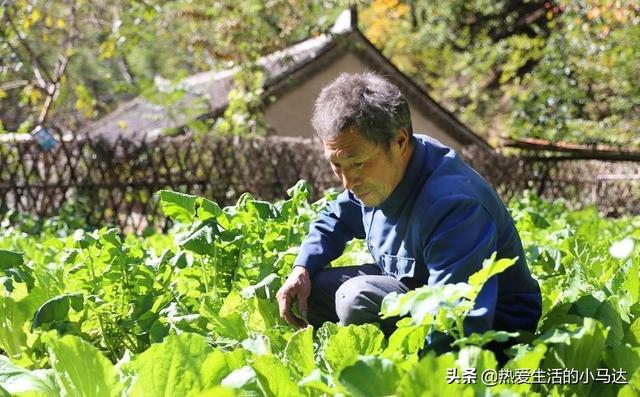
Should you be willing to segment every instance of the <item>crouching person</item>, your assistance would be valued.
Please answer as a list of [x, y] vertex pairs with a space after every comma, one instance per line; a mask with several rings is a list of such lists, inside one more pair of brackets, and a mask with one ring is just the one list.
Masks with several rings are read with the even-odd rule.
[[[464, 282], [481, 268], [483, 261], [497, 251], [497, 258], [519, 258], [515, 265], [488, 280], [480, 292], [474, 308], [464, 321], [465, 334], [495, 330], [535, 332], [541, 313], [541, 296], [538, 284], [532, 277], [527, 266], [521, 241], [510, 214], [496, 193], [481, 176], [460, 159], [452, 149], [428, 136], [413, 134], [408, 103], [397, 87], [378, 75], [367, 73], [341, 76], [322, 91], [316, 102], [312, 123], [322, 142], [325, 156], [345, 189], [320, 215], [304, 241], [291, 273], [277, 294], [281, 318], [295, 326], [302, 327], [309, 323], [317, 327], [326, 321], [348, 324], [378, 323], [385, 334], [390, 336], [398, 319], [381, 319], [379, 313], [383, 298], [391, 292], [404, 293], [419, 287]], [[354, 238], [365, 239], [376, 264], [334, 268], [324, 268], [341, 255], [347, 242]], [[303, 319], [296, 317], [291, 310], [295, 303]], [[436, 343], [430, 337], [427, 344]]]

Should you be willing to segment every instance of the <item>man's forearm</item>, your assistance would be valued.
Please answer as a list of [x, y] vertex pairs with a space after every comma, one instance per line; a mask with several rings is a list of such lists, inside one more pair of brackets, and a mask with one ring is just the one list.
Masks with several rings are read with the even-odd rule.
[[360, 238], [364, 237], [360, 204], [351, 197], [347, 190], [338, 196], [335, 201], [328, 204], [327, 208], [320, 213], [319, 219], [312, 224], [309, 233], [301, 245], [301, 250], [293, 266], [301, 266], [307, 268], [312, 276], [342, 254], [347, 243], [355, 237]]

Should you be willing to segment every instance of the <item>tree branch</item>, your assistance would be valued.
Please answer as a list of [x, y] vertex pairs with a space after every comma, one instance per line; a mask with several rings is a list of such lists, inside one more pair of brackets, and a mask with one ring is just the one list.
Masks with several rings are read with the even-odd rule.
[[118, 57], [117, 63], [122, 74], [125, 80], [128, 84], [132, 85], [136, 84], [136, 79], [132, 72], [127, 60], [124, 56], [125, 55], [120, 54]]
[[[39, 70], [36, 65], [32, 65], [32, 71], [36, 80], [33, 86], [40, 91], [46, 94], [47, 82], [43, 78]], [[25, 59], [25, 58], [11, 42], [3, 29], [0, 29], [0, 33], [11, 50], [15, 55], [22, 63], [26, 65], [32, 64]]]
[[[129, 64], [125, 56], [122, 51], [118, 51], [117, 61], [117, 65], [123, 77], [128, 84], [133, 85], [135, 84], [136, 80], [132, 72]], [[112, 28], [112, 33], [116, 36], [118, 33], [119, 25], [115, 22], [121, 19], [117, 7], [112, 7], [112, 12], [113, 20], [111, 24]]]
[[27, 80], [16, 80], [14, 81], [8, 82], [1, 84], [0, 85], [0, 90], [6, 90], [24, 87], [24, 86], [28, 86], [30, 82]]
[[59, 90], [62, 77], [65, 73], [70, 59], [72, 56], [72, 49], [78, 34], [76, 15], [77, 4], [74, 0], [71, 7], [70, 24], [71, 28], [63, 46], [62, 54], [59, 55], [55, 70], [55, 76], [48, 88], [48, 91], [43, 108], [38, 118], [38, 125], [43, 124], [47, 117], [56, 95]]
[[[9, 24], [16, 34], [21, 45], [27, 52], [37, 67], [34, 67], [34, 74], [36, 74], [36, 80], [43, 80], [41, 73], [44, 73], [45, 77], [48, 79], [48, 83], [52, 83], [53, 79], [47, 70], [46, 65], [44, 65], [40, 58], [31, 48], [25, 39], [17, 28], [11, 16], [10, 8], [6, 8], [5, 17]], [[45, 88], [47, 83], [45, 82]]]

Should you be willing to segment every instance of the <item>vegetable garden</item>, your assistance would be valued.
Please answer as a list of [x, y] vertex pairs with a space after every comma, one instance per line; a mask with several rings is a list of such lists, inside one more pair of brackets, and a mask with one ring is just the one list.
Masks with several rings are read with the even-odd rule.
[[[209, 199], [168, 191], [158, 192], [163, 211], [175, 224], [166, 234], [122, 235], [109, 226], [94, 231], [61, 216], [38, 222], [25, 217], [20, 223], [5, 217], [0, 229], [0, 396], [336, 396], [436, 396], [517, 395], [636, 396], [640, 389], [640, 216], [604, 220], [594, 208], [568, 212], [561, 203], [549, 204], [529, 194], [511, 202], [510, 207], [524, 243], [529, 266], [542, 288], [543, 314], [536, 334], [496, 332], [463, 335], [461, 324], [483, 282], [511, 265], [513, 260], [489, 258], [468, 283], [418, 289], [405, 295], [388, 295], [383, 305], [383, 316], [403, 316], [396, 332], [387, 339], [374, 324], [344, 327], [326, 322], [320, 329], [295, 330], [280, 320], [274, 294], [289, 272], [310, 223], [335, 193], [329, 191], [322, 200], [309, 204], [309, 186], [303, 180], [289, 190], [289, 199], [275, 203], [263, 202], [245, 193], [235, 206], [222, 208]], [[454, 336], [453, 352], [438, 355], [424, 352], [425, 336], [433, 329]], [[360, 264], [372, 261], [361, 241], [354, 241], [333, 266]], [[513, 336], [519, 343], [508, 351], [509, 362], [499, 367], [493, 353], [482, 346]]]

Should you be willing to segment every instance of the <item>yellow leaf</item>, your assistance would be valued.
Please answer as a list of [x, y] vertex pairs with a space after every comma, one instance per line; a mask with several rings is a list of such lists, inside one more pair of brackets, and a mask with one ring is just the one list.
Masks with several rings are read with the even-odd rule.
[[75, 101], [75, 106], [77, 110], [81, 111], [87, 107], [86, 103], [80, 98]]
[[39, 10], [38, 9], [34, 9], [30, 16], [31, 23], [33, 24], [39, 21], [41, 17], [41, 14]]
[[48, 27], [52, 27], [53, 25], [53, 21], [51, 17], [52, 16], [47, 16], [45, 19], [45, 25]]
[[127, 123], [123, 120], [119, 120], [118, 123], [119, 128], [126, 131], [127, 129]]
[[110, 40], [104, 42], [100, 44], [99, 51], [100, 52], [99, 57], [100, 60], [107, 59], [113, 57], [115, 50], [115, 43], [114, 41], [110, 39]]
[[42, 97], [42, 93], [38, 90], [34, 89], [30, 89], [28, 93], [31, 104], [36, 104]]
[[0, 89], [0, 100], [5, 98], [9, 95], [6, 92], [6, 91]]
[[66, 25], [64, 21], [65, 20], [59, 19], [58, 19], [56, 23], [56, 26], [61, 29], [65, 27]]

